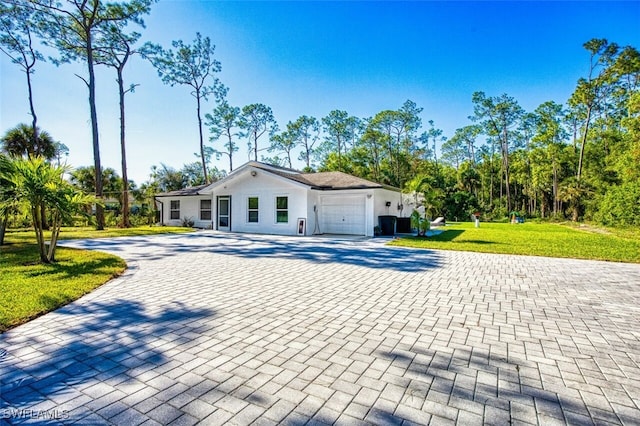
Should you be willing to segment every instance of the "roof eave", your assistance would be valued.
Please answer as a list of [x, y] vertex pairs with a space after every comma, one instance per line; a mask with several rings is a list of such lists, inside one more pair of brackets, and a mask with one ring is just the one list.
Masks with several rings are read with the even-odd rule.
[[[252, 172], [261, 173], [267, 173], [268, 175], [285, 182], [307, 189], [312, 187], [312, 186], [299, 181], [295, 179], [285, 176], [286, 173], [277, 173], [275, 168], [269, 169], [271, 168], [257, 166], [249, 162], [235, 170], [224, 178], [207, 186], [199, 192], [203, 195], [209, 195], [218, 187], [225, 184], [234, 179]], [[291, 175], [296, 175], [296, 173], [291, 173]]]

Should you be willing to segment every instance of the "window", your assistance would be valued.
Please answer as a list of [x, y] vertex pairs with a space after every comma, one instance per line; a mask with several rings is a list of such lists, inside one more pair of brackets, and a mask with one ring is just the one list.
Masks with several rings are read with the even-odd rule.
[[200, 219], [203, 220], [211, 220], [211, 200], [200, 200]]
[[288, 197], [285, 196], [281, 197], [276, 197], [276, 223], [288, 223]]
[[247, 221], [250, 223], [258, 223], [259, 221], [259, 201], [258, 197], [249, 197], [248, 200], [248, 216]]
[[180, 219], [180, 200], [170, 201], [170, 219], [174, 220], [175, 219]]

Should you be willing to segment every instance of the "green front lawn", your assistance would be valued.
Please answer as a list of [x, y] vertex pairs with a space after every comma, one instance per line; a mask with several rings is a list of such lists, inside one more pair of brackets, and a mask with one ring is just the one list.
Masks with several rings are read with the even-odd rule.
[[529, 223], [522, 224], [488, 223], [481, 223], [479, 228], [475, 228], [473, 223], [461, 223], [436, 229], [445, 229], [442, 234], [430, 237], [405, 237], [394, 240], [391, 245], [433, 249], [469, 251], [491, 253], [528, 255], [585, 259], [640, 263], [640, 228], [616, 229], [603, 229], [584, 226], [580, 227], [566, 225]]
[[[87, 239], [146, 235], [193, 232], [193, 229], [184, 227], [178, 227], [143, 226], [132, 228], [109, 228], [99, 231], [92, 227], [62, 227], [59, 238], [60, 240], [71, 239]], [[21, 229], [19, 230], [8, 230], [6, 235], [5, 242], [9, 244], [14, 243], [35, 243], [35, 235], [33, 229]], [[50, 234], [45, 231], [45, 239], [49, 238]]]
[[[6, 245], [0, 246], [0, 333], [34, 318], [63, 306], [89, 292], [122, 273], [126, 267], [126, 263], [119, 257], [100, 252], [62, 248], [58, 248], [56, 252], [57, 263], [46, 265], [40, 263], [33, 230], [9, 230], [5, 239]], [[140, 227], [127, 229], [114, 228], [100, 231], [90, 228], [63, 228], [59, 239], [99, 238], [185, 232], [192, 231], [188, 228], [168, 227]]]
[[0, 332], [60, 307], [80, 297], [122, 273], [126, 267], [126, 263], [118, 257], [104, 253], [82, 250], [59, 248], [56, 252], [57, 263], [47, 265], [39, 263], [39, 258], [36, 246], [32, 244], [15, 244], [0, 247]]

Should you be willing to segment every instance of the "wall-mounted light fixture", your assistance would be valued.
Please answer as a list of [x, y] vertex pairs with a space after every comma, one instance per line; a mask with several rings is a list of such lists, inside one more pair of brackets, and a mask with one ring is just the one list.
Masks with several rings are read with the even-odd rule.
[[385, 205], [387, 206], [385, 207], [390, 207], [391, 206], [391, 202], [390, 201], [386, 201]]
[[403, 209], [403, 204], [399, 203], [398, 202], [397, 209], [400, 211], [404, 210]]
[[252, 172], [251, 170], [251, 175], [252, 177], [256, 177], [257, 173], [254, 169]]
[[372, 196], [372, 194], [367, 194], [366, 196], [369, 200]]

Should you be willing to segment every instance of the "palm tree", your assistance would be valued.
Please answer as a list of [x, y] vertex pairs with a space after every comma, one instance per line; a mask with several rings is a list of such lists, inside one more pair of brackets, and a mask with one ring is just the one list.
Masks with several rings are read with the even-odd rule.
[[21, 123], [14, 128], [9, 130], [1, 140], [3, 144], [2, 150], [11, 156], [18, 157], [42, 157], [48, 160], [55, 158], [58, 153], [57, 149], [59, 145], [53, 139], [48, 132], [37, 129], [35, 139], [34, 136], [34, 131], [33, 127], [23, 123]]
[[[57, 157], [61, 153], [59, 152], [67, 147], [58, 142], [54, 141], [50, 134], [35, 127], [35, 135], [34, 132], [34, 127], [21, 123], [14, 128], [9, 130], [2, 139], [2, 151], [13, 157], [27, 157], [29, 158], [42, 157], [47, 160], [51, 160]], [[41, 221], [44, 229], [48, 229], [46, 214], [44, 204], [40, 208]]]
[[[3, 159], [0, 168], [0, 180], [4, 180], [13, 191], [14, 198], [0, 197], [0, 211], [5, 209], [13, 203], [17, 202], [28, 206], [34, 227], [40, 258], [43, 263], [50, 263], [55, 261], [55, 254], [59, 233], [63, 222], [70, 219], [73, 214], [80, 213], [82, 208], [96, 201], [95, 197], [85, 195], [80, 191], [64, 180], [63, 175], [69, 169], [61, 166], [53, 166], [40, 157], [33, 157], [26, 159], [17, 157], [12, 159]], [[42, 217], [39, 210], [44, 205], [51, 212], [51, 235], [48, 246], [45, 241]]]
[[429, 176], [422, 175], [418, 175], [405, 184], [405, 192], [414, 194], [416, 203], [417, 206], [418, 202], [418, 194], [422, 194], [422, 203], [425, 209], [425, 218], [432, 219], [432, 214], [436, 214], [441, 211], [444, 201], [444, 195], [443, 191], [432, 184], [433, 178]]
[[428, 220], [433, 220], [435, 216], [439, 215], [442, 209], [444, 202], [444, 195], [443, 191], [439, 188], [424, 186], [423, 189], [423, 193], [424, 199], [423, 204], [425, 208], [425, 214]]
[[10, 159], [0, 153], [0, 245], [4, 245], [4, 238], [9, 216], [17, 208], [17, 200], [14, 186], [10, 178], [12, 169], [12, 165]]
[[558, 199], [562, 202], [568, 203], [571, 209], [572, 221], [577, 222], [579, 218], [580, 206], [584, 196], [588, 193], [587, 189], [581, 186], [579, 181], [574, 176], [565, 180], [560, 186], [558, 190]]

